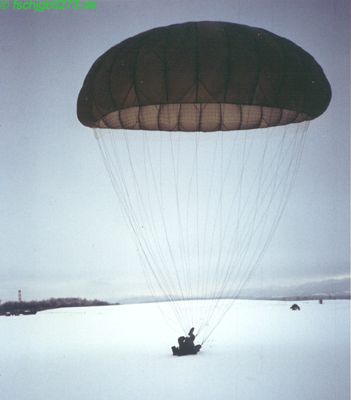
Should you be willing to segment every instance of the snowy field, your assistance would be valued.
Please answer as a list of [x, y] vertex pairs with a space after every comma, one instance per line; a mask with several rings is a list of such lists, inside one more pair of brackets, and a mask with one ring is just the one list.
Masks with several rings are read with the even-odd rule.
[[301, 312], [288, 310], [291, 303], [270, 301], [237, 301], [234, 306], [197, 356], [172, 357], [170, 349], [181, 332], [173, 331], [158, 309], [161, 305], [151, 304], [53, 310], [30, 316], [0, 318], [0, 400], [7, 400], [155, 400], [190, 399], [213, 400], [218, 399], [249, 400], [346, 400], [350, 398], [350, 370], [349, 357], [350, 335], [350, 301], [326, 301], [322, 306], [315, 302], [300, 302]]

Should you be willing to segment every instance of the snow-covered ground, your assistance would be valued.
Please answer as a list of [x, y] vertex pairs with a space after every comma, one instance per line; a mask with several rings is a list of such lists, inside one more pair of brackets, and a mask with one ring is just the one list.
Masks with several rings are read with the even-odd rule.
[[301, 312], [289, 310], [291, 303], [271, 301], [237, 301], [198, 355], [177, 358], [171, 355], [170, 346], [176, 343], [177, 335], [183, 333], [173, 331], [158, 309], [160, 305], [150, 304], [52, 310], [29, 316], [0, 318], [0, 400], [149, 400], [195, 399], [208, 400], [222, 399], [245, 400], [345, 400], [350, 398], [350, 301], [326, 301], [322, 306], [315, 302], [300, 302]]

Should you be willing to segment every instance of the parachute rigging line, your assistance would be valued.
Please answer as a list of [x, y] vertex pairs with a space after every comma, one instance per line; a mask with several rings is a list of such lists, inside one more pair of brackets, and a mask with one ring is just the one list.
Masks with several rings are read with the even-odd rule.
[[[178, 321], [182, 320], [182, 330], [186, 331], [198, 312], [198, 301], [191, 302], [192, 306], [184, 312], [178, 300], [208, 298], [208, 304], [203, 311], [198, 325], [202, 333], [210, 324], [217, 326], [226, 313], [227, 306], [223, 307], [220, 298], [237, 298], [268, 246], [284, 208], [297, 170], [305, 132], [297, 132], [295, 127], [286, 129], [280, 136], [273, 130], [262, 137], [261, 154], [257, 157], [257, 140], [250, 131], [236, 135], [212, 135], [195, 133], [191, 139], [180, 133], [169, 134], [159, 142], [150, 132], [138, 136], [124, 132], [120, 134], [106, 130], [96, 135], [106, 161], [114, 188], [124, 207], [140, 253], [144, 259], [144, 268], [151, 273], [158, 289], [170, 303]], [[208, 158], [209, 140], [213, 146], [208, 169], [202, 170], [203, 150]], [[191, 153], [188, 162], [191, 168], [181, 168], [180, 154]], [[240, 166], [237, 183], [232, 180], [236, 167], [235, 159]], [[159, 154], [162, 145], [164, 153], [161, 166], [154, 154]], [[277, 142], [272, 152], [268, 150], [272, 140]], [[253, 172], [249, 168], [253, 159], [257, 161]], [[173, 200], [172, 204], [164, 204], [169, 195]], [[162, 178], [166, 173], [168, 184]], [[201, 207], [199, 197], [206, 206]], [[251, 183], [244, 187], [244, 181]]]

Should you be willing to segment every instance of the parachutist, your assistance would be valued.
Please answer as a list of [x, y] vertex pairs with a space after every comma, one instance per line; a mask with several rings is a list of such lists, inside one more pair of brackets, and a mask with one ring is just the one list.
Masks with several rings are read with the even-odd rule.
[[194, 331], [194, 327], [192, 327], [189, 332], [187, 337], [181, 336], [178, 339], [178, 343], [179, 347], [173, 346], [172, 347], [172, 351], [174, 356], [180, 356], [193, 354], [197, 354], [201, 348], [201, 345], [195, 345], [194, 342], [195, 338]]

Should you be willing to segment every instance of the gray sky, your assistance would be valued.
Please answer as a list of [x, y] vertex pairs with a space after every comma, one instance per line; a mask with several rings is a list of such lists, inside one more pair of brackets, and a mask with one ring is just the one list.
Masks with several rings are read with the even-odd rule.
[[349, 274], [349, 102], [350, 17], [348, 0], [311, 0], [307, 1], [273, 0], [192, 0], [144, 0], [106, 1], [96, 0], [97, 9], [93, 11], [47, 11], [39, 14], [33, 11], [0, 10], [0, 62], [2, 78], [0, 82], [1, 105], [0, 110], [0, 222], [0, 300], [16, 299], [17, 289], [22, 289], [25, 299], [66, 296], [97, 297], [103, 299], [119, 298], [147, 293], [136, 250], [108, 179], [92, 132], [78, 123], [76, 116], [76, 99], [85, 75], [96, 58], [113, 45], [128, 37], [153, 27], [186, 21], [217, 20], [241, 23], [264, 28], [293, 41], [313, 55], [323, 68], [332, 86], [333, 96], [327, 112], [311, 123], [298, 177], [287, 208], [274, 239], [253, 281], [253, 285], [288, 285], [332, 278], [342, 279]]

